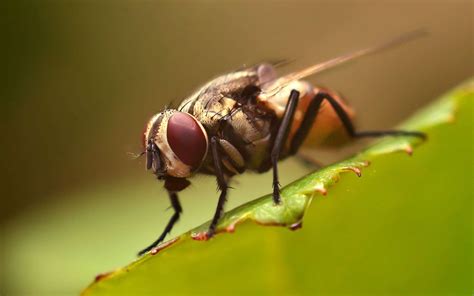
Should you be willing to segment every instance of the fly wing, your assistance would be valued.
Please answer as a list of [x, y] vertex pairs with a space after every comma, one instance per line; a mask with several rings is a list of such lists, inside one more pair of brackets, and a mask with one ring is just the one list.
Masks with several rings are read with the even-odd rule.
[[321, 72], [335, 67], [342, 64], [367, 55], [379, 52], [384, 50], [407, 42], [427, 35], [427, 31], [420, 29], [418, 30], [406, 33], [379, 45], [363, 49], [343, 55], [321, 63], [313, 65], [299, 71], [288, 74], [277, 79], [270, 83], [266, 84], [263, 90], [267, 97], [277, 93], [280, 90], [292, 82], [302, 79]]

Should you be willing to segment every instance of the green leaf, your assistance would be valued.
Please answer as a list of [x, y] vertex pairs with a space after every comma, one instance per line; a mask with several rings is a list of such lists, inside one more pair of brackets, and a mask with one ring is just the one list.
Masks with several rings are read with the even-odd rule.
[[[312, 173], [284, 187], [281, 192], [283, 204], [275, 207], [270, 194], [254, 200], [226, 213], [218, 227], [219, 234], [209, 241], [198, 241], [209, 224], [204, 224], [169, 241], [125, 267], [101, 275], [84, 291], [82, 295], [183, 294], [241, 294], [247, 292], [258, 294], [363, 293], [417, 293], [472, 292], [472, 184], [472, 149], [472, 103], [474, 96], [474, 80], [470, 80], [444, 96], [408, 120], [400, 128], [427, 132], [427, 142], [411, 137], [390, 137], [377, 142], [369, 148], [351, 158]], [[419, 144], [423, 144], [412, 159], [397, 151], [403, 151], [410, 154]], [[284, 228], [296, 230], [302, 226], [304, 216], [304, 226], [301, 230], [293, 232]], [[328, 191], [342, 177], [340, 184]], [[259, 225], [284, 226], [280, 227], [263, 227]], [[357, 178], [364, 170], [364, 178]], [[327, 192], [331, 199], [323, 198]]]

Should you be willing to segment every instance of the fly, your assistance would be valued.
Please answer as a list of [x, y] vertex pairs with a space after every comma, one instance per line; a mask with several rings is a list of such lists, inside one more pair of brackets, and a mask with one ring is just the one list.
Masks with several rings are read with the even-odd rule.
[[231, 177], [248, 170], [260, 173], [273, 169], [273, 200], [276, 205], [281, 204], [278, 170], [278, 161], [296, 154], [303, 143], [310, 146], [333, 145], [340, 145], [349, 140], [366, 137], [403, 136], [425, 137], [424, 133], [413, 131], [391, 130], [357, 131], [354, 127], [352, 121], [354, 113], [341, 96], [331, 90], [314, 86], [302, 79], [362, 56], [380, 51], [424, 35], [424, 31], [414, 31], [377, 46], [353, 52], [278, 78], [274, 65], [264, 63], [221, 76], [212, 80], [182, 102], [177, 109], [167, 109], [153, 116], [148, 122], [143, 135], [144, 154], [146, 155], [146, 168], [151, 169], [158, 179], [164, 181], [174, 213], [160, 236], [151, 245], [138, 253], [142, 255], [161, 243], [179, 219], [182, 209], [177, 194], [190, 185], [189, 178], [198, 173], [215, 176], [220, 193], [216, 209], [206, 236], [210, 239], [215, 233], [217, 224], [224, 211]]

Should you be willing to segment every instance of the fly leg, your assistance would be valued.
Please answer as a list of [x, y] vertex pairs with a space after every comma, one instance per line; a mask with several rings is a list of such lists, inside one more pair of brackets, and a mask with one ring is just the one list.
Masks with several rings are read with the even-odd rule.
[[[146, 248], [140, 251], [138, 254], [140, 256], [149, 251], [155, 247], [164, 240], [166, 236], [172, 229], [174, 225], [179, 219], [180, 215], [182, 212], [182, 208], [179, 201], [177, 193], [182, 190], [189, 186], [190, 182], [185, 179], [181, 178], [167, 177], [165, 180], [165, 189], [167, 190], [174, 213], [170, 219], [164, 230], [157, 240], [150, 245]], [[147, 169], [153, 169], [154, 174], [159, 178], [157, 179], [162, 179], [161, 172], [162, 174], [162, 163], [159, 150], [157, 146], [150, 140], [147, 145], [146, 155], [147, 161], [146, 165]]]
[[273, 146], [271, 153], [271, 160], [273, 168], [273, 199], [275, 204], [279, 204], [281, 202], [280, 191], [280, 187], [278, 173], [278, 161], [280, 157], [281, 151], [286, 142], [296, 110], [299, 98], [299, 92], [295, 90], [292, 90], [289, 97], [287, 105], [286, 105], [282, 121], [278, 129]]
[[174, 213], [170, 219], [164, 230], [157, 240], [150, 245], [146, 248], [140, 251], [138, 254], [140, 256], [144, 254], [152, 249], [162, 242], [166, 236], [172, 229], [174, 225], [179, 219], [182, 209], [176, 192], [168, 191], [171, 204], [175, 212]]
[[224, 211], [224, 206], [227, 200], [227, 192], [228, 186], [225, 177], [223, 169], [222, 161], [222, 157], [219, 151], [219, 139], [215, 136], [211, 138], [211, 149], [214, 166], [217, 179], [218, 188], [221, 192], [219, 198], [215, 213], [212, 220], [207, 233], [207, 238], [211, 238], [215, 233], [217, 224], [222, 216]]
[[314, 97], [310, 103], [299, 128], [295, 134], [290, 144], [290, 154], [295, 154], [298, 150], [312, 127], [323, 100], [327, 100], [335, 111], [349, 135], [353, 138], [372, 137], [379, 137], [388, 135], [397, 136], [412, 136], [422, 138], [426, 138], [425, 133], [414, 131], [392, 130], [370, 131], [364, 131], [360, 132], [356, 131], [349, 116], [342, 107], [332, 95], [324, 91], [319, 91]]

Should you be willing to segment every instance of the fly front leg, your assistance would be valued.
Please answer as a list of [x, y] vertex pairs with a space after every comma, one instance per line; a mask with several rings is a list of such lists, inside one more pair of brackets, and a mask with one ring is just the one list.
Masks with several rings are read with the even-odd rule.
[[388, 135], [397, 136], [412, 136], [422, 138], [426, 138], [425, 133], [414, 131], [393, 130], [365, 131], [360, 132], [356, 131], [348, 114], [333, 96], [327, 92], [323, 91], [319, 91], [314, 97], [310, 103], [305, 114], [302, 122], [298, 130], [291, 141], [290, 146], [290, 154], [295, 154], [299, 149], [313, 125], [323, 101], [327, 100], [336, 113], [350, 137], [354, 138], [371, 137], [379, 137]]
[[174, 210], [173, 214], [161, 235], [150, 245], [138, 253], [139, 257], [140, 256], [146, 253], [155, 247], [163, 241], [167, 235], [172, 229], [175, 224], [179, 219], [182, 212], [182, 208], [178, 198], [177, 192], [187, 187], [191, 183], [185, 179], [171, 178], [165, 181], [165, 188], [167, 189], [171, 205]]
[[280, 125], [277, 132], [271, 153], [271, 159], [273, 170], [273, 199], [275, 204], [279, 204], [281, 201], [280, 192], [280, 188], [278, 172], [278, 161], [280, 157], [282, 149], [286, 142], [296, 110], [299, 98], [299, 92], [295, 90], [292, 90], [289, 97], [288, 102], [285, 108], [284, 114]]
[[211, 138], [211, 150], [215, 172], [217, 180], [218, 189], [221, 191], [216, 209], [216, 210], [206, 235], [208, 239], [212, 237], [215, 233], [217, 225], [224, 212], [224, 206], [227, 200], [227, 194], [228, 186], [227, 182], [225, 178], [223, 167], [222, 160], [219, 150], [219, 139], [215, 136]]

